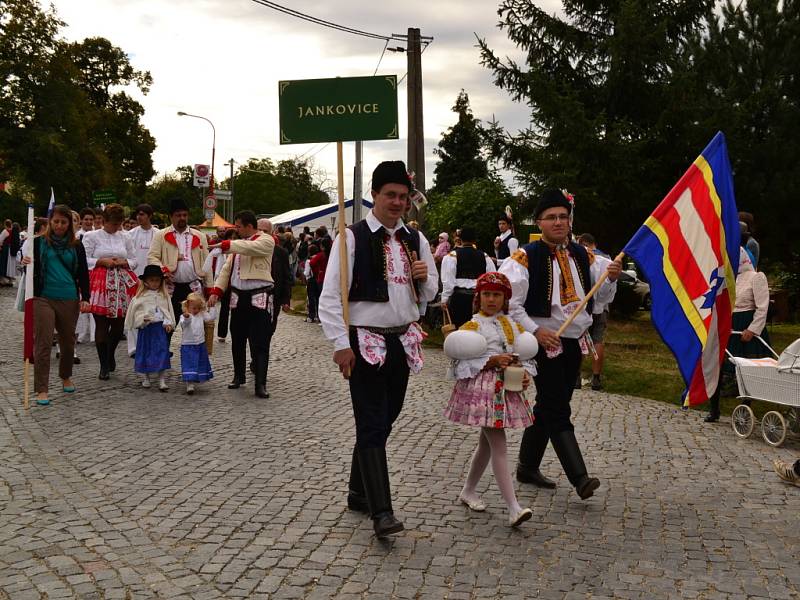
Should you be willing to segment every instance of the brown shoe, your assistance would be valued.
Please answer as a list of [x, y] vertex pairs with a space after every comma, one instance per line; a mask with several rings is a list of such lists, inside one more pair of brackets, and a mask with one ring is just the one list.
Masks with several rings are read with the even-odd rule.
[[779, 459], [775, 459], [773, 462], [773, 467], [778, 476], [783, 480], [796, 486], [800, 487], [800, 477], [795, 471], [793, 465], [785, 462]]

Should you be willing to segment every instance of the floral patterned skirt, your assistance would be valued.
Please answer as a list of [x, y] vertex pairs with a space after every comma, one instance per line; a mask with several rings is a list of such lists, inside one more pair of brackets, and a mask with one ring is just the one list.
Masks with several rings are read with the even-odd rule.
[[128, 306], [138, 287], [138, 279], [133, 271], [126, 269], [109, 269], [102, 267], [95, 267], [90, 273], [90, 310], [94, 314], [111, 318], [121, 318], [125, 316]]
[[504, 392], [502, 388], [502, 380], [495, 370], [483, 370], [473, 378], [457, 380], [444, 414], [446, 418], [455, 423], [480, 427], [503, 428], [524, 428], [533, 424], [534, 420], [532, 408], [525, 395], [517, 392]]

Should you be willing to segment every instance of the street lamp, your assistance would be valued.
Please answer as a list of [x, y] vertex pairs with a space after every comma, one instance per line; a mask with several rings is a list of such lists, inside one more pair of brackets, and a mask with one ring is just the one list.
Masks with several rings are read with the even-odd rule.
[[215, 140], [216, 134], [214, 124], [208, 118], [198, 115], [187, 113], [182, 111], [178, 111], [177, 114], [179, 116], [187, 116], [204, 120], [210, 124], [212, 128], [213, 137], [212, 138], [212, 150], [211, 173], [211, 193], [213, 196], [214, 190], [214, 185], [215, 181], [214, 176], [215, 148]]

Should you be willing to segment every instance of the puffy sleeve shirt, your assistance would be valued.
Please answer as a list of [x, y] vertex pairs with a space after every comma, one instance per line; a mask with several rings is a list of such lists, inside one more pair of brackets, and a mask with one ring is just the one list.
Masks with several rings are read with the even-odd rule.
[[86, 252], [88, 267], [91, 269], [96, 267], [97, 260], [103, 258], [112, 258], [127, 259], [130, 270], [135, 270], [137, 265], [134, 243], [131, 237], [121, 230], [113, 234], [108, 233], [103, 229], [99, 229], [85, 234], [82, 241]]

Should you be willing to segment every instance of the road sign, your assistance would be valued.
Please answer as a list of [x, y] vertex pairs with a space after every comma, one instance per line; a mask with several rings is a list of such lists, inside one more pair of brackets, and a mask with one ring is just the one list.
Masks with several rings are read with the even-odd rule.
[[231, 191], [227, 190], [215, 189], [214, 194], [218, 201], [226, 201], [231, 199], [232, 195]]
[[341, 78], [283, 81], [279, 83], [280, 144], [290, 144], [360, 140], [399, 139], [397, 89], [397, 76], [386, 76]]
[[209, 165], [201, 164], [194, 164], [194, 172], [193, 183], [194, 187], [208, 187], [210, 182], [210, 169]]
[[205, 198], [205, 208], [208, 209], [212, 210], [216, 209], [217, 205], [217, 200], [215, 196], [211, 195], [210, 195]]
[[115, 203], [117, 199], [115, 192], [112, 190], [100, 190], [92, 192], [93, 201], [95, 206], [98, 206], [106, 204]]
[[213, 220], [213, 219], [215, 215], [215, 210], [213, 209], [205, 209], [204, 211], [204, 215], [205, 219], [209, 221]]

